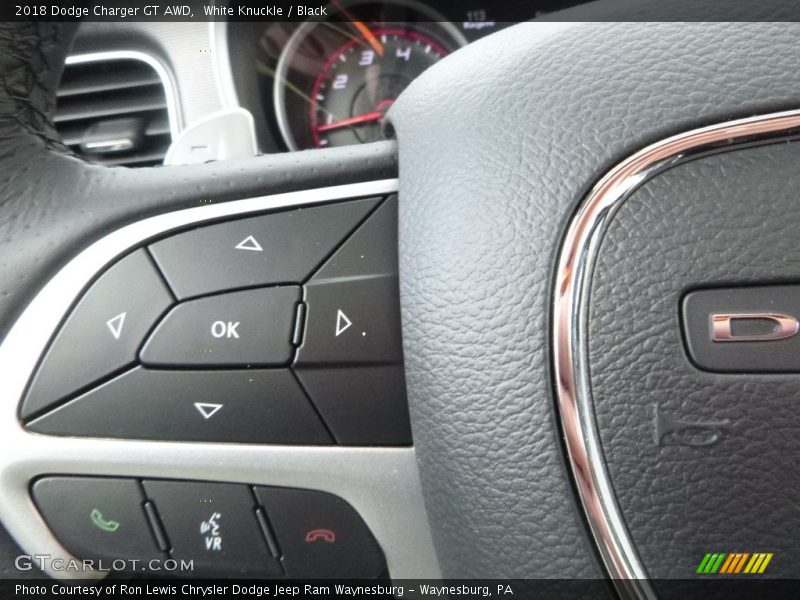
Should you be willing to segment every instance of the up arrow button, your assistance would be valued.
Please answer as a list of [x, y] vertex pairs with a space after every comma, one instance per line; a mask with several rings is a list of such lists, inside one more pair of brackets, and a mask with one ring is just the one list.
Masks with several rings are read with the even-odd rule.
[[306, 281], [319, 266], [379, 203], [379, 198], [366, 198], [357, 200], [267, 214], [200, 227], [161, 240], [150, 246], [152, 256], [178, 299], [183, 300], [232, 290]]
[[247, 250], [251, 251], [262, 252], [263, 250], [262, 246], [258, 242], [251, 234], [234, 247], [237, 249], [242, 250]]

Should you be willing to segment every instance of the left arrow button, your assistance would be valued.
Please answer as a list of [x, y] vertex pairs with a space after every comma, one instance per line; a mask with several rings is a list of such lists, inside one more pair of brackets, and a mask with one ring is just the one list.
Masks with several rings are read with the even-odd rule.
[[121, 335], [124, 324], [125, 318], [128, 312], [123, 312], [109, 320], [106, 323], [111, 333], [115, 339], [119, 339]]
[[39, 369], [35, 375], [21, 409], [21, 418], [26, 419], [39, 413], [59, 401], [72, 396], [98, 381], [135, 363], [137, 351], [148, 331], [174, 301], [148, 256], [141, 249], [122, 259], [103, 274], [84, 295], [69, 316], [49, 348]]

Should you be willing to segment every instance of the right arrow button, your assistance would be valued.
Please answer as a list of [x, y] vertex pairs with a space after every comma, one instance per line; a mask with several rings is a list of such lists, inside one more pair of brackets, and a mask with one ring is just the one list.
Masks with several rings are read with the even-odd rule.
[[386, 200], [309, 281], [306, 286], [307, 318], [304, 341], [298, 352], [296, 366], [300, 368], [313, 367], [387, 364], [400, 364], [403, 360], [401, 338], [398, 279], [397, 274], [396, 199], [392, 197]]
[[349, 280], [339, 280], [308, 284], [306, 293], [307, 319], [305, 339], [298, 353], [297, 366], [388, 364], [402, 362], [398, 280], [395, 276], [380, 275]]
[[343, 311], [340, 308], [337, 312], [335, 335], [337, 337], [346, 331], [353, 324]]
[[338, 443], [349, 445], [406, 445], [412, 442], [407, 405], [403, 366], [397, 269], [397, 200], [394, 196], [387, 199], [307, 283], [305, 297], [307, 318], [303, 343], [298, 350], [294, 371]]

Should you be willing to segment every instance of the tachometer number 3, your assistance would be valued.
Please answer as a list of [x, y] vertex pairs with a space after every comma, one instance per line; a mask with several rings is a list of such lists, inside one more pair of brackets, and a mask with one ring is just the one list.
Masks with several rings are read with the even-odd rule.
[[375, 52], [371, 50], [365, 50], [361, 52], [359, 63], [360, 66], [371, 66], [374, 62], [375, 56]]

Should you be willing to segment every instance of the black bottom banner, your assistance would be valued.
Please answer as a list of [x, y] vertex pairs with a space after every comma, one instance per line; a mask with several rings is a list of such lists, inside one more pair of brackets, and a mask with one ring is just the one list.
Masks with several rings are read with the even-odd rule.
[[[97, 598], [110, 599], [159, 597], [166, 598], [252, 599], [275, 598], [316, 598], [323, 600], [362, 598], [406, 598], [430, 600], [441, 598], [476, 599], [532, 599], [541, 600], [574, 599], [613, 599], [618, 597], [613, 583], [605, 580], [410, 580], [378, 581], [323, 580], [307, 581], [237, 580], [123, 579], [119, 577], [110, 577], [102, 580], [83, 580], [59, 581], [50, 579], [0, 580], [0, 598]], [[741, 599], [794, 599], [800, 597], [800, 579], [790, 580], [711, 578], [700, 578], [689, 580], [653, 580], [648, 584], [661, 600], [704, 599], [736, 600]]]

